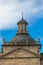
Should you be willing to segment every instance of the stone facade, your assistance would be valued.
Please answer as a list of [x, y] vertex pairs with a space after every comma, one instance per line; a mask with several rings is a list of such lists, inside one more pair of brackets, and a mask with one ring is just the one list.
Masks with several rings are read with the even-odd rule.
[[3, 54], [1, 58], [0, 59], [0, 64], [3, 65], [40, 65], [40, 52], [37, 52], [39, 47], [40, 46], [34, 46], [36, 47], [32, 46], [22, 46], [24, 47], [17, 46], [13, 46], [9, 47], [8, 45], [8, 47], [6, 46], [4, 47], [3, 48], [3, 53], [1, 54]]
[[0, 65], [40, 65], [40, 60], [37, 58], [33, 59], [7, 59], [1, 60], [1, 61]]
[[[40, 51], [41, 46], [40, 43], [40, 38], [38, 38], [38, 42], [36, 44], [36, 42], [28, 33], [26, 28], [28, 23], [23, 19], [23, 18], [22, 16], [22, 21], [21, 19], [18, 23], [18, 31], [16, 35], [16, 37], [15, 37], [9, 42], [5, 42], [5, 40], [3, 40], [2, 51], [2, 53], [0, 53], [0, 65], [42, 65], [42, 61], [39, 59], [41, 58]], [[22, 27], [22, 25], [23, 25], [23, 26]], [[25, 31], [25, 32], [24, 33], [24, 31]]]

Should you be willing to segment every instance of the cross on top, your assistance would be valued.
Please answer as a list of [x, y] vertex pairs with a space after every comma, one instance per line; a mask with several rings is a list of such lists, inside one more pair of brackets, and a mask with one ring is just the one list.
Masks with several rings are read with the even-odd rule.
[[24, 13], [22, 11], [22, 18], [23, 20], [23, 15]]

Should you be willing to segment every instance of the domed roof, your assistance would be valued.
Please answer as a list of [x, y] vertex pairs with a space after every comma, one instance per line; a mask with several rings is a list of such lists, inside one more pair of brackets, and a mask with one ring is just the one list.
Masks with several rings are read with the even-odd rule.
[[11, 41], [12, 42], [16, 42], [17, 45], [26, 45], [27, 41], [28, 43], [29, 44], [34, 44], [35, 42], [35, 41], [30, 35], [26, 34], [19, 34], [15, 36]]
[[[17, 34], [16, 35], [11, 41], [12, 42], [11, 45], [13, 43], [17, 45], [24, 45], [31, 44], [35, 44], [36, 43], [34, 39], [28, 34], [27, 29], [23, 27], [22, 30], [20, 27], [19, 29], [19, 33]], [[22, 18], [17, 24], [27, 24], [25, 25], [29, 24], [23, 19], [23, 15]], [[23, 31], [23, 32], [22, 33], [22, 31]], [[26, 34], [26, 32], [27, 32], [27, 33]]]
[[23, 24], [21, 23], [25, 24], [29, 24], [23, 19], [21, 20], [16, 24]]

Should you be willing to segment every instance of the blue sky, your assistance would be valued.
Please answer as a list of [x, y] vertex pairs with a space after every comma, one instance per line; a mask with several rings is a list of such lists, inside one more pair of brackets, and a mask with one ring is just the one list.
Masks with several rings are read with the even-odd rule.
[[[42, 45], [41, 52], [43, 52], [43, 0], [0, 0], [0, 46], [3, 42], [2, 41], [4, 37], [6, 41], [10, 41], [15, 35], [17, 31], [17, 22], [21, 19], [22, 15], [21, 13], [24, 12], [24, 19], [29, 23], [28, 27], [28, 31], [33, 38], [37, 41], [38, 39], [38, 35], [40, 35], [40, 42]], [[0, 47], [1, 49], [1, 45]]]

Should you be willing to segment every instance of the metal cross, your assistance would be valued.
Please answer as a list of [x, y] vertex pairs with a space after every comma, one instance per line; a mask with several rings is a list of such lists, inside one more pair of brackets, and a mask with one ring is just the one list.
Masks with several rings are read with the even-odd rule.
[[23, 11], [22, 13], [22, 20], [23, 18]]

